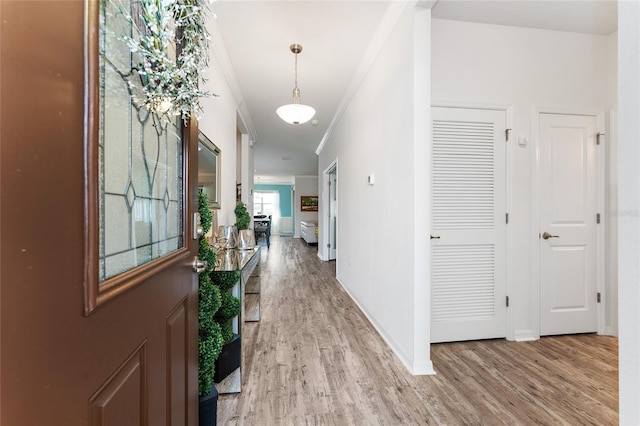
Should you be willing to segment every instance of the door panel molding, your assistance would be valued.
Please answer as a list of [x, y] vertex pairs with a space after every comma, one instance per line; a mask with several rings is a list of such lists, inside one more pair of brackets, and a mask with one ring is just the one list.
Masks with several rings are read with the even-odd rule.
[[[167, 416], [168, 424], [173, 426], [188, 425], [188, 411], [185, 403], [189, 397], [189, 373], [188, 369], [189, 355], [189, 339], [188, 306], [189, 300], [186, 296], [172, 311], [168, 316], [166, 324], [167, 390]], [[182, 403], [174, 403], [174, 401], [182, 401]]]
[[104, 383], [89, 400], [89, 425], [94, 426], [125, 425], [132, 424], [144, 426], [148, 425], [147, 371], [146, 341], [136, 348], [133, 352]]

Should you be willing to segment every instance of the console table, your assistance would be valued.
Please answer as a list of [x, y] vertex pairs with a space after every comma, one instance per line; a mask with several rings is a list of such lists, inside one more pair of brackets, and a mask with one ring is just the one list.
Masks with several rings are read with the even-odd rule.
[[241, 312], [236, 318], [232, 319], [233, 332], [239, 336], [238, 349], [232, 355], [237, 359], [233, 360], [238, 367], [215, 385], [219, 393], [237, 393], [241, 391], [242, 346], [241, 347], [242, 327], [243, 321], [260, 321], [260, 267], [261, 247], [257, 245], [254, 249], [246, 250], [228, 249], [222, 254], [212, 274], [220, 272], [239, 271], [240, 279], [231, 291], [234, 296], [240, 299], [241, 305]]

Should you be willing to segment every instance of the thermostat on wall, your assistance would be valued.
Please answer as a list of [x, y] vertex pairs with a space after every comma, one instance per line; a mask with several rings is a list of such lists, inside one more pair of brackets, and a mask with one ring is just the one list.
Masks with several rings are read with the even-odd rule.
[[521, 147], [526, 147], [528, 144], [529, 140], [527, 136], [519, 136], [518, 139], [518, 145]]

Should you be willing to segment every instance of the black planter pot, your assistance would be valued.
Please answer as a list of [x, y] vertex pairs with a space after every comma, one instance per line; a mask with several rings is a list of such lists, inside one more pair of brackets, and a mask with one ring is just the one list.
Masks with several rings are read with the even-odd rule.
[[234, 338], [227, 345], [223, 346], [222, 350], [215, 364], [214, 382], [219, 383], [235, 370], [240, 367], [241, 361], [241, 339], [239, 335], [234, 335]]
[[217, 410], [218, 392], [215, 386], [212, 386], [211, 392], [207, 395], [199, 398], [199, 426], [216, 426], [217, 422]]

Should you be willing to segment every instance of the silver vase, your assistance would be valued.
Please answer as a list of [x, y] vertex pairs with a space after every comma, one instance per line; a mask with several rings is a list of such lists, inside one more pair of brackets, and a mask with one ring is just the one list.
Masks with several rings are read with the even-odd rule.
[[238, 248], [241, 250], [249, 250], [255, 248], [256, 243], [255, 238], [254, 231], [250, 229], [244, 229], [239, 231], [238, 244]]
[[235, 225], [222, 225], [218, 227], [217, 237], [218, 241], [224, 242], [224, 249], [230, 249], [235, 248], [237, 245], [238, 234], [237, 229]]

